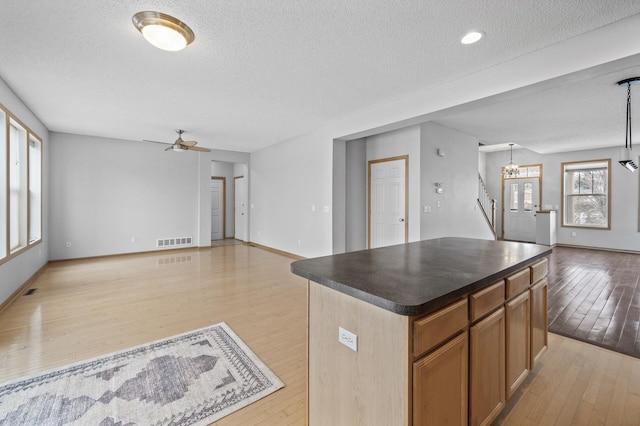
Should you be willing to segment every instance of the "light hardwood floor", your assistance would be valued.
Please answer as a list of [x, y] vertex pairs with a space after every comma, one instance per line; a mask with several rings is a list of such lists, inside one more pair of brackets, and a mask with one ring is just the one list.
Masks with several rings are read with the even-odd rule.
[[[289, 266], [292, 259], [244, 244], [209, 249], [143, 254], [51, 263], [30, 287], [38, 289], [33, 295], [20, 297], [0, 315], [0, 382], [96, 356], [219, 322], [224, 320], [278, 376], [285, 384], [285, 388], [219, 421], [218, 425], [306, 425], [307, 355], [307, 292], [305, 280], [290, 273]], [[552, 334], [549, 340], [549, 349], [495, 424], [506, 425], [640, 425], [640, 360]]]
[[289, 268], [292, 259], [242, 244], [199, 250], [193, 249], [151, 254], [143, 254], [51, 263], [30, 287], [38, 289], [33, 295], [20, 297], [0, 315], [0, 382], [155, 340], [220, 322], [225, 321], [252, 350], [285, 384], [284, 388], [217, 422], [221, 425], [300, 425], [306, 424], [307, 346], [307, 288], [305, 280], [290, 273]]

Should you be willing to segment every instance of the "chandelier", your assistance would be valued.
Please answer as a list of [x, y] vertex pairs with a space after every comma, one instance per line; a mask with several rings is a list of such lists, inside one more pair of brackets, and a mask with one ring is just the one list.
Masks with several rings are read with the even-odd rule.
[[640, 77], [634, 77], [616, 82], [620, 86], [627, 85], [626, 125], [625, 138], [625, 148], [621, 150], [619, 158], [619, 163], [629, 171], [634, 172], [638, 167], [638, 166], [633, 159], [632, 155], [632, 139], [631, 116], [631, 85], [633, 84], [640, 83]]
[[519, 176], [520, 172], [518, 166], [513, 161], [512, 155], [513, 147], [513, 143], [509, 143], [510, 149], [510, 161], [503, 169], [503, 176], [506, 178], [515, 178]]

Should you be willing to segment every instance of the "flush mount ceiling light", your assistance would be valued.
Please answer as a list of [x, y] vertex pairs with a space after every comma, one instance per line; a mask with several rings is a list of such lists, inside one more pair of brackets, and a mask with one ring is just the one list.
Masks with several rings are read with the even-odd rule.
[[476, 31], [472, 31], [468, 33], [461, 39], [461, 43], [466, 45], [475, 43], [479, 41], [483, 36], [484, 35], [482, 32]]
[[142, 34], [147, 41], [156, 47], [168, 51], [178, 51], [183, 49], [189, 44], [193, 42], [195, 38], [193, 31], [184, 23], [178, 19], [163, 13], [151, 11], [142, 11], [134, 15], [132, 19], [134, 25]]
[[638, 166], [633, 159], [632, 148], [632, 138], [631, 115], [631, 86], [640, 82], [640, 77], [634, 77], [617, 82], [617, 85], [622, 86], [627, 86], [626, 130], [625, 133], [625, 148], [620, 152], [619, 159], [619, 163], [628, 170], [632, 172], [638, 169]]
[[519, 173], [518, 165], [516, 165], [513, 161], [512, 157], [513, 143], [509, 144], [511, 150], [510, 155], [510, 161], [503, 169], [503, 176], [506, 178], [514, 178], [518, 177]]

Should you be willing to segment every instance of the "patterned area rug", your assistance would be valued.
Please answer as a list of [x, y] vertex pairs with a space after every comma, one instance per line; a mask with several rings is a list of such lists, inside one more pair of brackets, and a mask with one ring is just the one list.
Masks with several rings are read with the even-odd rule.
[[0, 425], [89, 425], [112, 426], [148, 425], [207, 425], [283, 387], [283, 383], [265, 366], [224, 322], [216, 325], [64, 367], [41, 374], [0, 385]]

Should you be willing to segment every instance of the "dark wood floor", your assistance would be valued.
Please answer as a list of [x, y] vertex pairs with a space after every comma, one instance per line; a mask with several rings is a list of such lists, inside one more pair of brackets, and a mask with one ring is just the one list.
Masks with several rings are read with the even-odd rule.
[[640, 358], [640, 255], [635, 254], [562, 247], [555, 247], [550, 258], [549, 275], [549, 331], [555, 333], [587, 342]]

